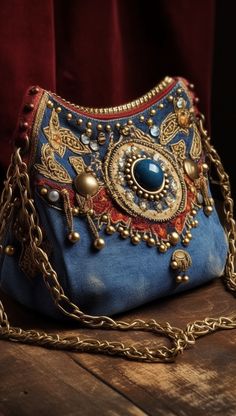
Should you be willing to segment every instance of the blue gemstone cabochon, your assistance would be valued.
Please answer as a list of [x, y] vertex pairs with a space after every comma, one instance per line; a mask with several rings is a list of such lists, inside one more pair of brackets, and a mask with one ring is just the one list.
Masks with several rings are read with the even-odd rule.
[[134, 166], [133, 171], [134, 178], [136, 181], [141, 187], [149, 192], [153, 192], [157, 191], [162, 187], [164, 178], [164, 174], [160, 164], [155, 161], [151, 159], [141, 159], [136, 162]]

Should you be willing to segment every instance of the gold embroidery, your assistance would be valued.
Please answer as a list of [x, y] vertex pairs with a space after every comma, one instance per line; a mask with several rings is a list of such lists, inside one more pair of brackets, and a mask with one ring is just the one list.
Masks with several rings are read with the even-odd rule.
[[73, 181], [72, 180], [65, 168], [58, 162], [55, 159], [53, 151], [49, 145], [47, 144], [43, 144], [41, 152], [42, 154], [42, 159], [41, 157], [42, 164], [36, 164], [35, 166], [42, 175], [53, 180], [58, 181], [62, 183], [70, 183]]
[[176, 113], [170, 113], [164, 120], [161, 124], [160, 129], [160, 143], [161, 145], [165, 145], [171, 141], [175, 136], [177, 133], [182, 132], [185, 134], [188, 134], [188, 128], [179, 127], [178, 118]]
[[76, 157], [73, 156], [69, 157], [69, 160], [74, 169], [78, 175], [84, 171], [85, 169], [85, 164], [82, 157]]
[[199, 159], [201, 155], [202, 151], [202, 147], [200, 134], [198, 130], [196, 125], [194, 123], [193, 128], [193, 136], [192, 143], [190, 151], [190, 155], [193, 160], [195, 159]]
[[172, 148], [175, 155], [176, 155], [177, 159], [179, 159], [179, 158], [183, 160], [186, 159], [186, 147], [185, 143], [183, 139], [182, 139], [176, 143], [171, 145]]
[[63, 157], [67, 146], [73, 153], [91, 153], [91, 150], [86, 145], [82, 144], [80, 140], [68, 129], [60, 127], [59, 122], [59, 118], [57, 112], [53, 108], [51, 117], [49, 122], [49, 126], [48, 126], [43, 129], [46, 137], [47, 137], [49, 143], [55, 152], [59, 154], [60, 157]]

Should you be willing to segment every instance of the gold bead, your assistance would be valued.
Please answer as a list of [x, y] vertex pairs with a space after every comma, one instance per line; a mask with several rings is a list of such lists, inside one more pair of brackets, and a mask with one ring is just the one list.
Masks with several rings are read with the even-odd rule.
[[132, 119], [129, 119], [127, 123], [128, 125], [132, 125], [133, 123]]
[[147, 241], [149, 238], [147, 234], [144, 234], [142, 237], [143, 241]]
[[92, 129], [91, 128], [87, 128], [85, 131], [86, 135], [89, 137], [91, 137], [92, 133]]
[[190, 239], [186, 237], [184, 238], [182, 243], [186, 246], [190, 243]]
[[192, 208], [191, 213], [194, 217], [197, 213], [198, 212], [194, 209], [193, 210]]
[[106, 127], [106, 131], [110, 132], [112, 128], [111, 129], [111, 125], [107, 124]]
[[75, 243], [79, 241], [80, 239], [80, 234], [77, 232], [73, 231], [69, 233], [68, 238], [71, 243]]
[[102, 124], [98, 123], [100, 124], [97, 124], [97, 129], [98, 131], [102, 131], [103, 129], [103, 128]]
[[112, 235], [114, 233], [115, 233], [116, 230], [115, 227], [114, 227], [110, 225], [111, 226], [107, 226], [106, 229], [105, 228], [107, 234]]
[[156, 110], [155, 109], [151, 109], [150, 111], [150, 115], [155, 115], [156, 114]]
[[87, 125], [88, 128], [92, 128], [92, 122], [90, 121], [88, 121], [86, 125]]
[[106, 138], [105, 133], [101, 132], [100, 132], [97, 139], [99, 144], [99, 145], [103, 145], [106, 141]]
[[195, 226], [196, 228], [199, 224], [198, 220], [195, 220]]
[[190, 241], [192, 238], [192, 234], [189, 232], [188, 233], [187, 231], [186, 236]]
[[44, 187], [43, 186], [40, 190], [40, 194], [43, 196], [47, 195], [48, 191], [48, 189]]
[[15, 248], [11, 245], [7, 245], [4, 250], [5, 254], [9, 256], [13, 256], [15, 252]]
[[72, 120], [72, 116], [73, 117], [71, 113], [68, 113], [67, 115], [67, 119], [68, 121]]
[[166, 245], [167, 249], [171, 247], [171, 244], [168, 242], [166, 242]]
[[165, 253], [167, 250], [165, 245], [164, 244], [160, 244], [159, 249], [159, 250], [161, 253]]
[[102, 221], [106, 223], [108, 221], [108, 217], [107, 214], [103, 214], [101, 218]]
[[150, 128], [153, 124], [153, 120], [150, 118], [149, 118], [146, 123], [147, 123], [147, 124]]
[[177, 90], [177, 94], [181, 94], [182, 92], [182, 88], [178, 88]]
[[142, 114], [139, 118], [140, 122], [144, 122], [145, 118]]
[[170, 265], [171, 265], [171, 268], [175, 270], [176, 269], [178, 269], [178, 263], [176, 261], [172, 261]]
[[189, 159], [185, 159], [183, 163], [184, 170], [187, 175], [188, 175], [190, 179], [194, 180], [198, 178], [199, 177], [198, 166], [196, 163]]
[[183, 282], [182, 281], [182, 276], [180, 275], [179, 274], [176, 278], [176, 282], [179, 283]]
[[87, 213], [89, 216], [93, 216], [94, 215], [94, 211], [91, 207], [87, 212]]
[[121, 124], [120, 123], [116, 123], [116, 125], [115, 125], [118, 130], [121, 126]]
[[105, 246], [105, 242], [103, 238], [97, 238], [94, 242], [94, 247], [98, 250], [100, 250], [104, 248]]
[[203, 173], [207, 173], [209, 169], [209, 167], [207, 163], [203, 163], [202, 167], [203, 171]]
[[77, 207], [73, 207], [72, 210], [72, 215], [77, 216], [79, 213], [79, 208]]
[[57, 113], [60, 113], [61, 111], [61, 107], [56, 107], [56, 109], [55, 109]]
[[47, 107], [51, 109], [53, 108], [53, 103], [50, 99], [47, 103]]
[[118, 229], [117, 229], [119, 233], [122, 233], [124, 231], [124, 227], [120, 226], [118, 226]]
[[124, 239], [128, 237], [130, 236], [128, 235], [130, 235], [128, 230], [126, 229], [125, 228], [121, 234], [122, 238], [124, 238]]
[[79, 118], [78, 120], [77, 118], [77, 125], [81, 125], [83, 123], [83, 119]]
[[205, 207], [204, 208], [204, 213], [208, 216], [212, 214], [213, 210], [212, 206], [207, 206]]
[[135, 245], [139, 244], [141, 240], [139, 236], [138, 235], [134, 235], [131, 240], [134, 245]]
[[174, 98], [171, 94], [169, 97], [168, 95], [168, 101], [171, 102], [172, 102]]
[[147, 240], [147, 244], [151, 247], [156, 245], [155, 239], [152, 237], [151, 237]]
[[161, 102], [158, 106], [159, 109], [163, 109], [164, 108], [164, 104], [162, 103]]
[[83, 172], [77, 176], [74, 180], [75, 187], [79, 194], [83, 196], [92, 196], [96, 194], [99, 188], [98, 182], [96, 178], [94, 177], [92, 173]]
[[182, 276], [182, 282], [186, 283], [189, 282], [189, 277], [187, 275], [183, 275], [185, 276]]
[[176, 233], [176, 231], [173, 231], [173, 233], [171, 233], [169, 237], [170, 242], [174, 247], [179, 241], [179, 235], [180, 234]]

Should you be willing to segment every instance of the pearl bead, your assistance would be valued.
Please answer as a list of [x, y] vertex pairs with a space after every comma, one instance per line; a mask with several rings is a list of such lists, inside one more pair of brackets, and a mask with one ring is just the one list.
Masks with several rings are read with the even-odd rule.
[[57, 202], [59, 200], [60, 196], [59, 192], [56, 190], [50, 190], [48, 193], [48, 200], [51, 202]]

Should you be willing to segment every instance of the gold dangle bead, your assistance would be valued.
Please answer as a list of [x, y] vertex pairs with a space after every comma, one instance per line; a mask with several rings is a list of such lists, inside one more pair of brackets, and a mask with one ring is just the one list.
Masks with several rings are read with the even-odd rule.
[[77, 207], [73, 207], [72, 210], [72, 214], [75, 216], [79, 215], [79, 208]]
[[80, 235], [79, 233], [75, 231], [71, 231], [68, 236], [68, 238], [71, 243], [75, 243], [79, 241], [80, 239]]
[[209, 205], [209, 206], [204, 207], [204, 211], [205, 215], [209, 216], [210, 215], [212, 214], [213, 210], [212, 206]]
[[124, 232], [121, 233], [121, 237], [125, 239], [126, 238], [128, 238], [130, 234], [128, 230], [126, 229], [122, 231]]
[[139, 244], [141, 240], [141, 239], [138, 235], [134, 235], [131, 240], [131, 242], [135, 245]]
[[147, 240], [147, 244], [151, 247], [156, 245], [155, 239], [152, 237], [151, 237]]
[[182, 281], [182, 276], [180, 275], [179, 274], [176, 278], [176, 282], [179, 283], [183, 282]]
[[115, 233], [116, 231], [115, 227], [114, 227], [110, 225], [108, 226], [107, 226], [105, 230], [107, 234], [111, 235]]
[[104, 239], [99, 237], [100, 238], [97, 238], [94, 242], [94, 247], [98, 250], [100, 250], [104, 248], [105, 247], [105, 243]]
[[167, 250], [166, 246], [164, 244], [160, 244], [159, 248], [159, 252], [161, 253], [165, 253]]

